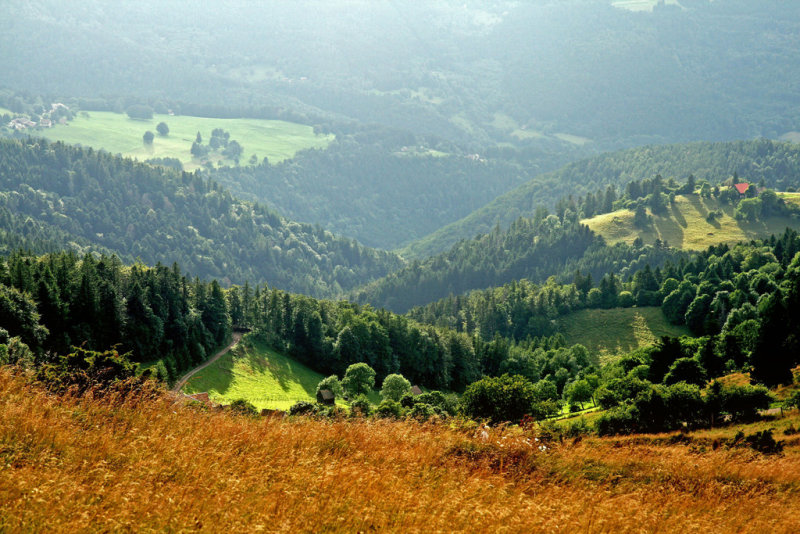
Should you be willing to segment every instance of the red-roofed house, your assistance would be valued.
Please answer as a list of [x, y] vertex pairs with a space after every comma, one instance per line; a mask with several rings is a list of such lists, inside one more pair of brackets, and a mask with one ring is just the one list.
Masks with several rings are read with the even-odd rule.
[[745, 195], [751, 184], [747, 183], [738, 183], [733, 185], [733, 186], [741, 196]]

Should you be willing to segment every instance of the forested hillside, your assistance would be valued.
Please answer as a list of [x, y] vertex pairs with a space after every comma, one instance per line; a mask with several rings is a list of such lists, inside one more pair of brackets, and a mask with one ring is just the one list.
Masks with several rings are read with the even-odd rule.
[[446, 249], [459, 240], [490, 231], [497, 223], [504, 227], [521, 216], [531, 217], [540, 205], [552, 210], [557, 201], [570, 195], [577, 197], [612, 186], [620, 190], [629, 182], [653, 178], [660, 174], [665, 179], [674, 178], [683, 183], [691, 174], [698, 180], [706, 180], [713, 184], [717, 184], [736, 174], [740, 179], [781, 191], [800, 187], [800, 144], [761, 140], [718, 143], [707, 142], [643, 147], [604, 154], [569, 164], [557, 171], [539, 176], [494, 200], [466, 217], [439, 230], [402, 250], [403, 255], [408, 258], [426, 257]]
[[554, 142], [552, 146], [523, 151], [490, 149], [477, 153], [468, 153], [453, 144], [377, 128], [364, 128], [352, 134], [337, 133], [337, 140], [326, 150], [310, 150], [280, 164], [218, 169], [211, 176], [238, 196], [261, 201], [293, 220], [319, 224], [335, 233], [354, 238], [367, 245], [387, 249], [399, 248], [469, 214], [493, 198], [540, 174], [567, 162], [570, 156], [580, 152], [576, 149], [567, 150], [563, 143]]
[[28, 246], [40, 252], [69, 248], [83, 252], [96, 250], [117, 253], [125, 263], [139, 258], [149, 264], [178, 262], [191, 274], [205, 278], [215, 277], [227, 284], [248, 280], [318, 296], [333, 296], [402, 266], [401, 260], [393, 254], [366, 248], [352, 240], [335, 237], [318, 226], [290, 222], [260, 204], [240, 201], [218, 185], [199, 176], [117, 158], [106, 153], [38, 140], [14, 141], [0, 139], [0, 213], [9, 224], [3, 226], [4, 247], [7, 252], [18, 246]]
[[[794, 98], [799, 86], [794, 74], [800, 64], [800, 7], [793, 2], [732, 0], [684, 2], [684, 9], [674, 6], [643, 13], [614, 8], [609, 0], [513, 2], [508, 0], [423, 2], [248, 2], [241, 0], [191, 9], [192, 25], [186, 25], [187, 9], [185, 2], [145, 0], [132, 4], [111, 4], [97, 0], [68, 4], [55, 0], [38, 0], [7, 5], [0, 40], [0, 70], [16, 87], [61, 96], [125, 96], [133, 86], [140, 97], [183, 100], [209, 109], [246, 109], [279, 114], [289, 109], [310, 121], [350, 118], [463, 142], [527, 144], [557, 137], [615, 147], [652, 142], [774, 137], [800, 129]], [[157, 19], [141, 15], [158, 12]]]
[[457, 295], [473, 289], [488, 288], [524, 278], [539, 283], [552, 276], [565, 280], [579, 269], [598, 279], [609, 272], [625, 275], [647, 264], [660, 265], [667, 259], [677, 260], [684, 253], [662, 246], [631, 246], [620, 244], [614, 247], [607, 247], [602, 240], [587, 227], [578, 223], [576, 212], [563, 213], [561, 218], [540, 211], [536, 219], [519, 218], [507, 231], [496, 228], [487, 234], [459, 242], [447, 252], [411, 264], [353, 292], [352, 297], [357, 301], [401, 312], [453, 294]]

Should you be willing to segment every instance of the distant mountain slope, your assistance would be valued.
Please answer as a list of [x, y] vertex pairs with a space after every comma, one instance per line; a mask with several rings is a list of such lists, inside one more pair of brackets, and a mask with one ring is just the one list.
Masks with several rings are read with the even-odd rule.
[[611, 147], [702, 139], [725, 140], [763, 136], [775, 137], [800, 129], [800, 113], [796, 100], [800, 62], [800, 7], [797, 2], [773, 0], [686, 1], [651, 12], [634, 13], [612, 7], [612, 0], [466, 1], [461, 0], [369, 2], [303, 0], [254, 2], [242, 0], [194, 5], [178, 0], [139, 0], [135, 2], [32, 0], [4, 3], [0, 40], [0, 68], [4, 81], [22, 89], [69, 96], [163, 98], [237, 108], [266, 106], [317, 115], [343, 117], [485, 146], [493, 142], [520, 143], [559, 138]]
[[351, 297], [358, 302], [386, 308], [399, 313], [446, 297], [450, 294], [458, 295], [471, 290], [493, 287], [524, 278], [539, 283], [552, 276], [569, 279], [579, 269], [599, 279], [606, 273], [625, 273], [642, 267], [647, 263], [658, 265], [669, 259], [676, 260], [682, 253], [663, 247], [633, 247], [621, 244], [615, 247], [607, 247], [601, 238], [592, 232], [587, 226], [553, 216], [542, 219], [517, 219], [508, 230], [495, 229], [490, 233], [457, 243], [448, 251], [422, 261], [417, 260], [405, 267], [352, 292]]
[[398, 248], [470, 213], [490, 200], [541, 173], [555, 168], [585, 152], [565, 148], [561, 142], [549, 148], [530, 149], [524, 153], [512, 151], [511, 157], [500, 150], [470, 154], [445, 142], [425, 146], [426, 140], [413, 136], [374, 128], [337, 140], [326, 150], [308, 150], [281, 164], [217, 169], [212, 176], [238, 196], [264, 202], [293, 220], [320, 224], [334, 232], [354, 238], [367, 245], [387, 249]]
[[445, 250], [459, 240], [488, 232], [496, 225], [506, 226], [521, 216], [531, 217], [538, 206], [552, 207], [556, 201], [567, 195], [579, 196], [609, 185], [619, 186], [628, 182], [661, 174], [665, 178], [674, 177], [683, 182], [690, 173], [700, 180], [704, 178], [715, 184], [736, 173], [753, 184], [763, 182], [768, 187], [780, 190], [800, 185], [800, 144], [760, 140], [717, 143], [708, 142], [642, 147], [600, 155], [567, 165], [560, 170], [539, 176], [503, 195], [469, 215], [404, 248], [400, 252], [405, 258], [422, 258]]
[[149, 264], [180, 262], [189, 273], [206, 278], [215, 277], [227, 282], [242, 283], [246, 280], [318, 296], [333, 296], [401, 267], [403, 262], [393, 254], [364, 247], [354, 241], [337, 237], [319, 227], [287, 221], [262, 205], [238, 200], [217, 184], [205, 181], [198, 175], [157, 168], [100, 152], [39, 140], [0, 140], [0, 234], [5, 240], [1, 245], [12, 247], [34, 243], [39, 252], [60, 247], [117, 253], [125, 262], [140, 258]]
[[[667, 242], [671, 246], [684, 249], [703, 250], [710, 246], [722, 243], [732, 244], [753, 239], [764, 239], [774, 234], [781, 234], [787, 227], [798, 228], [800, 221], [796, 218], [788, 216], [771, 216], [754, 221], [740, 220], [734, 218], [734, 205], [724, 204], [715, 199], [705, 199], [697, 195], [678, 195], [674, 204], [662, 214], [654, 214], [648, 210], [652, 222], [642, 227], [637, 227], [634, 223], [634, 211], [624, 209], [597, 216], [581, 221], [611, 244], [622, 242], [630, 244], [639, 237], [646, 243], [652, 243], [657, 239]], [[710, 212], [716, 213], [713, 219], [707, 218]]]

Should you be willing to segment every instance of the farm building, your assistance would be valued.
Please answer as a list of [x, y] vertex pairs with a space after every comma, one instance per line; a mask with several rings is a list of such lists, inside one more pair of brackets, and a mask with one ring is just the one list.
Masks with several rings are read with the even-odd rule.
[[317, 402], [327, 405], [335, 405], [335, 396], [333, 392], [327, 389], [321, 389], [316, 393]]

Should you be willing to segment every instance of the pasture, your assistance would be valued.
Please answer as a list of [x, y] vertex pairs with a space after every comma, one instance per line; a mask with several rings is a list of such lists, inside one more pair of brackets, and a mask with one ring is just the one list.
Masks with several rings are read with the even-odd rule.
[[259, 409], [265, 408], [287, 410], [290, 406], [299, 401], [315, 402], [316, 386], [324, 377], [298, 362], [273, 350], [261, 341], [247, 335], [238, 345], [218, 360], [192, 377], [181, 391], [188, 394], [208, 391], [210, 399], [221, 404], [228, 404], [237, 399], [246, 399]]
[[687, 327], [669, 324], [658, 307], [643, 307], [641, 308], [622, 308], [582, 310], [569, 314], [558, 319], [559, 329], [570, 345], [578, 343], [599, 354], [602, 363], [633, 350], [653, 344], [662, 336], [678, 337], [682, 335], [690, 335]]
[[[768, 237], [773, 234], [780, 234], [788, 227], [796, 228], [800, 225], [797, 220], [787, 217], [770, 217], [755, 222], [741, 221], [734, 218], [734, 206], [721, 204], [713, 199], [704, 199], [697, 195], [683, 196], [676, 196], [675, 204], [667, 207], [667, 211], [662, 214], [654, 214], [648, 210], [648, 214], [652, 216], [652, 223], [642, 228], [637, 228], [634, 224], [634, 211], [626, 209], [600, 215], [581, 221], [605, 239], [608, 244], [613, 245], [619, 242], [630, 244], [639, 236], [646, 244], [652, 244], [657, 238], [667, 242], [670, 246], [688, 250], [703, 250], [712, 245], [723, 243], [733, 244], [738, 242]], [[722, 215], [710, 221], [706, 218], [711, 211], [721, 211]], [[800, 202], [800, 195], [796, 200], [789, 198], [788, 202]]]
[[[246, 166], [253, 155], [259, 163], [266, 157], [273, 164], [294, 156], [300, 150], [312, 148], [326, 148], [333, 139], [334, 135], [316, 135], [311, 126], [276, 120], [246, 119], [225, 119], [156, 114], [152, 120], [131, 119], [125, 114], [92, 111], [79, 114], [74, 120], [35, 133], [51, 140], [81, 145], [143, 160], [168, 157], [180, 160], [186, 170], [190, 171], [200, 167], [201, 162], [193, 158], [190, 149], [199, 131], [204, 143], [208, 143], [213, 129], [220, 128], [230, 133], [230, 139], [238, 142], [244, 149], [239, 163]], [[169, 128], [168, 136], [161, 136], [156, 131], [156, 125], [164, 121]], [[143, 136], [146, 131], [156, 134], [152, 145], [144, 145]], [[216, 164], [234, 165], [233, 161], [213, 156], [209, 159]]]

